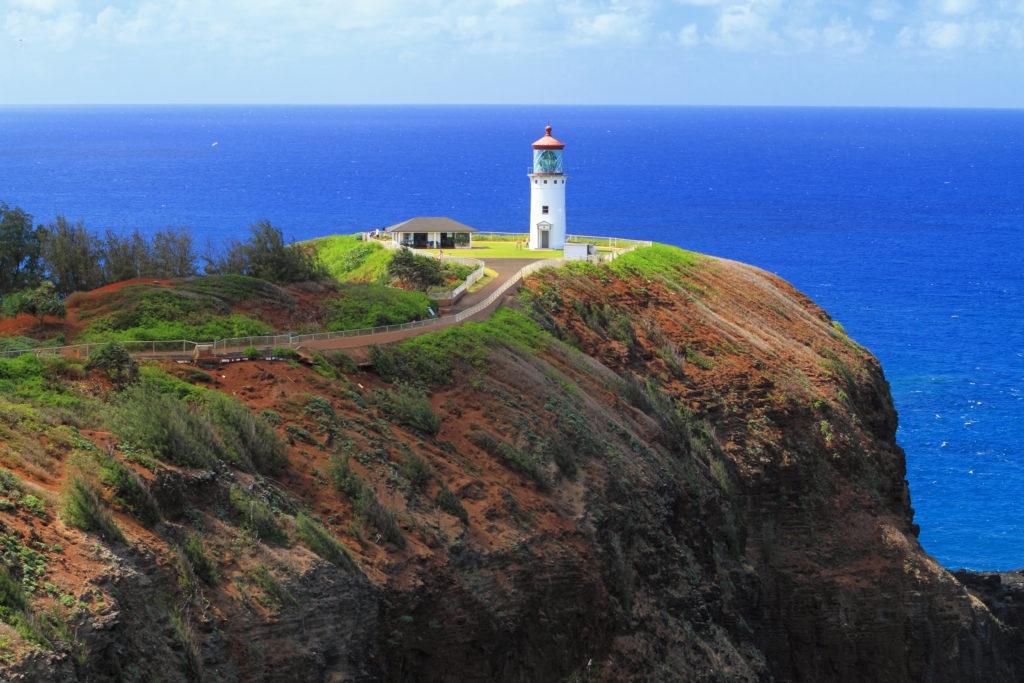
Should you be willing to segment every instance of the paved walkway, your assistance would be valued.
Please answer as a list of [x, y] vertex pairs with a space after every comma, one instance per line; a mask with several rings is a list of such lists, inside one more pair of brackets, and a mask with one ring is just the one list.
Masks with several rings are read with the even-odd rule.
[[[442, 308], [438, 316], [453, 318], [434, 325], [353, 337], [342, 337], [301, 343], [302, 347], [323, 350], [344, 350], [355, 358], [358, 363], [368, 359], [370, 346], [391, 343], [407, 338], [439, 330], [455, 324], [454, 315], [468, 309], [487, 298], [524, 267], [539, 259], [532, 258], [487, 259], [485, 266], [496, 272], [496, 276], [482, 288], [464, 295], [452, 306]], [[487, 319], [506, 297], [499, 297], [496, 301], [469, 319], [475, 321]]]

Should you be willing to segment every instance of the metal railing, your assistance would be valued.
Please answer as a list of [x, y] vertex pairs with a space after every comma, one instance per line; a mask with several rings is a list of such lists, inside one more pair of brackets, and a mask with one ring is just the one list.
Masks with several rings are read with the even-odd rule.
[[[523, 267], [486, 298], [469, 308], [456, 314], [419, 321], [357, 329], [296, 335], [269, 335], [228, 338], [205, 342], [185, 340], [120, 341], [122, 345], [135, 355], [180, 353], [184, 355], [195, 351], [197, 347], [208, 347], [214, 354], [242, 351], [250, 347], [259, 349], [288, 348], [307, 342], [375, 335], [427, 327], [441, 327], [462, 322], [485, 310], [525, 277], [543, 268], [561, 265], [566, 261], [560, 257], [535, 261]], [[42, 356], [62, 355], [77, 358], [87, 359], [92, 352], [106, 345], [105, 342], [51, 347], [37, 347], [0, 352], [0, 357], [15, 357], [27, 354]], [[634, 241], [630, 246], [591, 256], [587, 260], [596, 263], [607, 262], [639, 247], [651, 246], [651, 241]], [[475, 259], [457, 259], [461, 261], [475, 261], [481, 264], [479, 270], [482, 275], [483, 263]]]

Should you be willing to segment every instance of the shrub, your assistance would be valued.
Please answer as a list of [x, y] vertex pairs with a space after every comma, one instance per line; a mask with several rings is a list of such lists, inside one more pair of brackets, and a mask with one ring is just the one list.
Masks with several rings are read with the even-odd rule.
[[280, 545], [284, 544], [287, 540], [287, 534], [283, 528], [278, 522], [271, 507], [255, 497], [238, 485], [233, 485], [229, 490], [229, 503], [232, 509], [243, 521], [244, 526], [259, 540]]
[[[266, 421], [254, 415], [236, 400], [163, 377], [155, 377], [127, 390], [121, 400], [119, 413], [115, 421], [118, 433], [122, 440], [148, 450], [161, 460], [175, 465], [211, 468], [219, 461], [227, 461], [244, 470], [268, 473], [278, 472], [286, 461], [287, 450], [283, 440]], [[172, 392], [187, 391], [192, 400], [180, 400]]]
[[123, 345], [115, 341], [108, 343], [90, 355], [85, 367], [87, 371], [95, 369], [99, 370], [106, 374], [113, 383], [120, 388], [136, 380], [138, 376], [139, 368], [138, 362], [132, 358]]
[[389, 389], [384, 392], [379, 406], [382, 414], [389, 419], [399, 424], [413, 429], [430, 436], [436, 435], [439, 431], [441, 426], [441, 418], [433, 411], [425, 392], [420, 391], [406, 385], [401, 385], [394, 389]]
[[145, 526], [151, 526], [160, 520], [161, 516], [160, 511], [148, 488], [138, 474], [112, 457], [108, 456], [97, 456], [101, 470], [101, 481], [114, 489], [114, 502], [126, 509]]
[[326, 300], [322, 306], [322, 313], [325, 326], [332, 331], [375, 327], [385, 325], [398, 324], [430, 318], [429, 308], [437, 310], [437, 306], [426, 294], [401, 290], [378, 285], [362, 283], [344, 283], [339, 288], [339, 297]]
[[237, 401], [216, 394], [209, 402], [207, 412], [217, 430], [222, 442], [234, 455], [232, 459], [242, 462], [245, 469], [266, 474], [274, 474], [280, 471], [287, 461], [287, 449], [284, 441], [268, 422], [256, 416], [246, 407]]
[[216, 564], [207, 556], [200, 535], [196, 533], [192, 533], [188, 538], [182, 548], [184, 554], [189, 561], [195, 574], [202, 580], [209, 585], [216, 583], [218, 577]]
[[162, 393], [152, 384], [148, 382], [128, 389], [122, 397], [121, 412], [117, 417], [117, 431], [123, 440], [151, 451], [158, 458], [173, 465], [210, 468], [219, 458], [219, 446], [216, 434], [208, 421], [204, 420], [196, 407], [191, 408], [173, 396]]
[[257, 360], [262, 359], [263, 355], [255, 346], [251, 345], [244, 349], [243, 354], [244, 357], [250, 360]]
[[446, 487], [442, 486], [434, 498], [435, 503], [445, 512], [460, 519], [462, 523], [468, 525], [469, 521], [468, 513], [457, 496]]
[[347, 456], [342, 458], [332, 457], [328, 469], [328, 475], [335, 489], [343, 493], [351, 503], [356, 514], [379, 531], [383, 539], [403, 549], [406, 544], [405, 537], [391, 510], [381, 503], [372, 489], [365, 484], [350, 468]]
[[440, 260], [413, 253], [410, 249], [404, 247], [393, 253], [387, 268], [387, 273], [389, 277], [399, 282], [403, 288], [424, 291], [432, 285], [438, 285], [444, 282]]
[[487, 430], [477, 429], [466, 434], [466, 439], [490, 454], [499, 458], [505, 465], [526, 475], [538, 484], [542, 490], [546, 490], [550, 485], [548, 479], [544, 474], [538, 461], [514, 446], [500, 440]]
[[104, 505], [101, 493], [96, 485], [89, 478], [77, 473], [69, 479], [64, 492], [64, 501], [63, 516], [66, 522], [85, 531], [96, 532], [109, 543], [125, 543], [125, 537]]
[[326, 528], [306, 515], [300, 513], [295, 520], [295, 535], [306, 544], [314, 553], [343, 570], [351, 574], [358, 573], [358, 568], [345, 548]]
[[433, 470], [430, 466], [422, 457], [415, 453], [410, 453], [406, 458], [400, 467], [400, 471], [410, 482], [413, 487], [417, 489], [424, 489], [434, 476]]

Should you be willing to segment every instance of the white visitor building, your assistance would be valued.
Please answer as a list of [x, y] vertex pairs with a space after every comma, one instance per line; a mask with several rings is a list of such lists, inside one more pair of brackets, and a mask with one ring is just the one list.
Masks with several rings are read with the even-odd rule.
[[532, 171], [529, 175], [531, 186], [530, 229], [529, 249], [563, 249], [566, 239], [565, 184], [567, 178], [563, 168], [563, 150], [565, 145], [551, 136], [551, 126], [547, 126], [545, 135], [533, 143], [533, 164]]

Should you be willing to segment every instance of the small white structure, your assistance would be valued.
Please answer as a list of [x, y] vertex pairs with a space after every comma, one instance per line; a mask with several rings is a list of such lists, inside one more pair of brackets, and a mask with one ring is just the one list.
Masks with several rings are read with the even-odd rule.
[[394, 246], [422, 249], [472, 248], [472, 234], [479, 230], [445, 217], [417, 217], [389, 227], [386, 231], [391, 234]]
[[563, 256], [566, 261], [587, 261], [589, 257], [597, 254], [597, 249], [595, 244], [578, 242], [565, 242]]
[[546, 126], [546, 135], [533, 143], [533, 163], [532, 172], [528, 174], [531, 183], [530, 234], [529, 249], [562, 249], [565, 244], [566, 234], [565, 189], [566, 176], [563, 166], [563, 150], [565, 145], [551, 136], [551, 126]]

